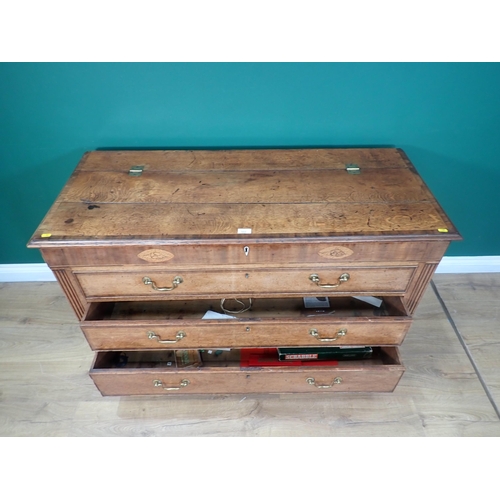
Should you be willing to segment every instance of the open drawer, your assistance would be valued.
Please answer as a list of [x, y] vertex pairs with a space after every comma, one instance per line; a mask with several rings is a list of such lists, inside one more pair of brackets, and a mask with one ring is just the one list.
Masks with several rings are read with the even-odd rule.
[[[93, 350], [140, 350], [176, 348], [183, 349], [223, 347], [230, 348], [286, 346], [365, 345], [400, 345], [411, 324], [411, 318], [404, 313], [404, 308], [399, 297], [386, 297], [379, 308], [353, 297], [329, 297], [329, 307], [305, 308], [303, 299], [254, 299], [251, 310], [238, 314], [227, 314], [228, 318], [203, 319], [208, 313], [222, 313], [220, 300], [129, 302], [104, 302], [91, 304], [81, 324], [82, 329]], [[229, 301], [224, 304], [228, 308], [235, 305], [234, 301]]]
[[374, 347], [372, 357], [368, 359], [338, 361], [335, 366], [317, 366], [313, 364], [256, 367], [246, 367], [241, 364], [243, 350], [231, 350], [218, 355], [201, 352], [201, 366], [178, 368], [171, 365], [172, 351], [97, 352], [90, 375], [100, 392], [105, 396], [146, 395], [255, 393], [346, 392], [392, 392], [404, 372], [397, 348], [393, 347]]

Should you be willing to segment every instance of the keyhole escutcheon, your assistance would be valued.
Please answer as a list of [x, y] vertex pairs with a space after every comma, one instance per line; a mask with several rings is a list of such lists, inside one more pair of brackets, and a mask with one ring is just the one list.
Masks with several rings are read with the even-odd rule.
[[245, 256], [248, 256], [250, 249], [248, 246], [244, 246], [243, 250], [245, 254]]

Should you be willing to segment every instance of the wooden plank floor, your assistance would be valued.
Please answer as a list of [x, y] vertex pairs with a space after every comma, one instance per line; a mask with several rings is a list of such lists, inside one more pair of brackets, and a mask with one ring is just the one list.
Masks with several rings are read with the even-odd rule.
[[[325, 394], [240, 396], [102, 397], [87, 374], [93, 355], [57, 283], [2, 283], [0, 289], [0, 436], [500, 436], [500, 420], [497, 410], [500, 404], [500, 345], [497, 338], [500, 274], [477, 275], [435, 275], [436, 290], [429, 287], [415, 315], [415, 321], [400, 351], [407, 370], [395, 392], [390, 394]], [[451, 323], [443, 307], [443, 302], [451, 317]]]
[[463, 339], [464, 344], [487, 392], [498, 409], [500, 404], [500, 274], [488, 274], [436, 275], [435, 284], [441, 297], [456, 328]]

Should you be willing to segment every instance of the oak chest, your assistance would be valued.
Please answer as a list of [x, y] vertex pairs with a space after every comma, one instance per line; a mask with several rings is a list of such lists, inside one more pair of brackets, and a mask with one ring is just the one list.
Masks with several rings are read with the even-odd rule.
[[[393, 391], [404, 372], [398, 349], [410, 327], [414, 311], [450, 241], [462, 239], [402, 150], [385, 149], [325, 149], [150, 151], [95, 151], [86, 153], [27, 246], [40, 249], [73, 308], [95, 357], [90, 375], [103, 395], [205, 394], [364, 391]], [[297, 353], [281, 359], [279, 353], [291, 347]], [[325, 351], [334, 353], [322, 361]]]

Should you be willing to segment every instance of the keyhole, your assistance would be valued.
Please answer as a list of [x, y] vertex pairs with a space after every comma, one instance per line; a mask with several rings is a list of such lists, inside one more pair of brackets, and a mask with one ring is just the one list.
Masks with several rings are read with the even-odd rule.
[[249, 251], [250, 250], [248, 246], [245, 246], [243, 249], [246, 257], [247, 255], [248, 257]]

